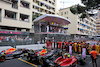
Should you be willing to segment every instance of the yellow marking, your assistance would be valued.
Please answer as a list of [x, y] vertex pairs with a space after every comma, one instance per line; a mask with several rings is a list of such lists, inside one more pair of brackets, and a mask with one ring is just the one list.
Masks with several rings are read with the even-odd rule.
[[31, 63], [24, 60], [20, 58], [17, 58], [20, 60], [24, 62], [33, 66], [37, 67], [37, 65]]

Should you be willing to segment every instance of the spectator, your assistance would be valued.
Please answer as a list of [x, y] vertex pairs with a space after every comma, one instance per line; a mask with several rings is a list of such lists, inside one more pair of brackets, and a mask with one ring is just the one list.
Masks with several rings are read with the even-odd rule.
[[91, 47], [94, 48], [95, 51], [96, 46], [95, 48], [95, 44]]
[[96, 67], [97, 67], [96, 58], [97, 60], [97, 53], [94, 48], [93, 48], [91, 52], [90, 52], [92, 60], [93, 67], [94, 67], [94, 62], [96, 65]]
[[26, 18], [23, 20], [27, 22], [30, 21]]
[[20, 18], [20, 21], [22, 21], [22, 18]]
[[20, 5], [22, 8], [23, 6], [22, 1], [21, 0]]

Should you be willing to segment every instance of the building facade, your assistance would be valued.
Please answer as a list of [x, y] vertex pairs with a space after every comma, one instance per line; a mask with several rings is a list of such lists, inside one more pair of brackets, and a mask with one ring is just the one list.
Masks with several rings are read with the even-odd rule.
[[70, 6], [69, 8], [66, 8], [59, 10], [59, 15], [64, 17], [70, 20], [72, 23], [67, 26], [64, 27], [68, 27], [69, 33], [69, 34], [74, 35], [82, 35], [80, 36], [84, 35], [82, 36], [86, 35], [84, 36], [88, 35], [95, 36], [96, 34], [96, 20], [92, 17], [82, 19], [81, 20], [80, 15], [73, 14], [70, 10]]
[[100, 8], [98, 11], [98, 16], [97, 21], [96, 25], [97, 23], [96, 28], [97, 34], [99, 34], [100, 36]]
[[[0, 39], [0, 43], [2, 39], [5, 38], [6, 33], [7, 34], [10, 36], [13, 35], [15, 38], [15, 34], [16, 36], [17, 34], [22, 36], [23, 34], [20, 33], [27, 33], [29, 34], [25, 34], [26, 38], [30, 39], [31, 41], [31, 39], [27, 37], [29, 35], [34, 33], [34, 26], [32, 26], [33, 24], [32, 20], [33, 21], [32, 17], [33, 19], [32, 15], [39, 14], [39, 15], [46, 14], [56, 14], [56, 0], [0, 0], [0, 37], [1, 35]], [[1, 36], [4, 34], [4, 37]], [[21, 38], [18, 39], [21, 40]], [[8, 33], [6, 32], [10, 32]], [[13, 33], [14, 32], [16, 33]], [[21, 34], [18, 34], [19, 33]], [[25, 40], [25, 37], [24, 38]]]

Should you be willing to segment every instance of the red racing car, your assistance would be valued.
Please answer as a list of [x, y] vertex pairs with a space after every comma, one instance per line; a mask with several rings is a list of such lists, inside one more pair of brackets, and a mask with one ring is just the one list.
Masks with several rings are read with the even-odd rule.
[[77, 60], [75, 56], [68, 55], [66, 52], [63, 56], [58, 57], [55, 61], [55, 67], [77, 67]]

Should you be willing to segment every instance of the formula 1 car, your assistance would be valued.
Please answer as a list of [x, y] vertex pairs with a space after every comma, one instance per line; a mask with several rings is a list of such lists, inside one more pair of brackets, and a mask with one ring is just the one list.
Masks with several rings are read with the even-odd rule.
[[41, 64], [42, 63], [42, 59], [46, 57], [46, 56], [50, 56], [54, 53], [53, 52], [52, 50], [42, 49], [44, 50], [36, 51], [32, 50], [28, 51], [28, 53], [27, 57], [28, 61], [36, 61]]
[[20, 55], [28, 52], [28, 49], [20, 48], [19, 49], [13, 48], [9, 48], [11, 49], [4, 50], [0, 52], [0, 61], [4, 61], [8, 58], [13, 58], [20, 57]]
[[55, 60], [55, 64], [54, 67], [77, 67], [77, 60], [75, 56], [70, 55], [66, 53], [64, 54], [62, 54], [64, 55], [59, 57]]
[[56, 59], [62, 55], [62, 50], [56, 49], [58, 50], [54, 50], [52, 55], [48, 56], [46, 56], [46, 57], [42, 59], [41, 67], [54, 67], [54, 63]]
[[51, 58], [53, 54], [56, 53], [56, 55], [61, 55], [61, 54], [60, 50], [58, 53], [57, 50], [49, 50], [48, 48], [48, 50], [44, 48], [43, 50], [37, 51], [32, 50], [28, 51], [28, 53], [27, 57], [28, 61], [31, 61], [29, 62], [34, 61], [40, 64], [43, 64], [44, 59], [48, 57], [49, 58], [50, 56]]

